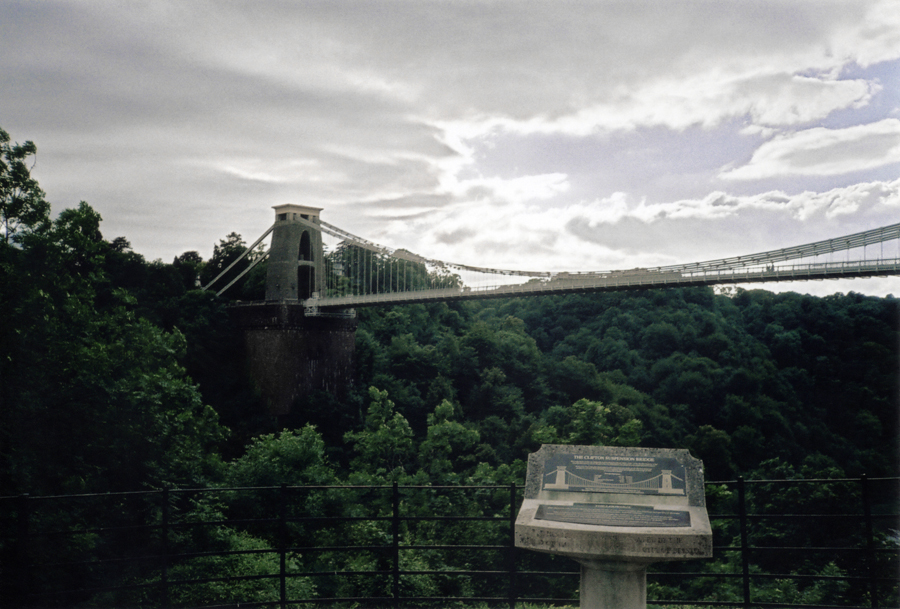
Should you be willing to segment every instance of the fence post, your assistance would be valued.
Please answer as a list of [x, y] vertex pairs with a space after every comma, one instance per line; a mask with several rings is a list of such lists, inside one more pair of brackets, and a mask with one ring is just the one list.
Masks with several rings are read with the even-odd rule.
[[878, 599], [876, 564], [876, 558], [874, 531], [870, 500], [868, 479], [866, 474], [862, 474], [860, 478], [865, 527], [866, 531], [867, 555], [867, 568], [869, 580], [871, 607], [875, 608], [879, 606]]
[[169, 533], [169, 487], [164, 487], [161, 492], [161, 529], [160, 534], [161, 538], [162, 552], [161, 587], [161, 607], [169, 607], [168, 563], [169, 551], [168, 543]]
[[394, 481], [392, 488], [392, 543], [393, 573], [392, 588], [393, 606], [399, 606], [399, 573], [400, 569], [399, 550], [400, 522], [399, 517], [400, 499], [398, 482]]
[[18, 497], [17, 504], [17, 543], [15, 554], [17, 578], [15, 587], [19, 601], [26, 605], [31, 592], [31, 573], [29, 555], [29, 547], [30, 507], [29, 494], [23, 494]]
[[517, 587], [516, 564], [515, 530], [516, 512], [516, 483], [510, 483], [509, 490], [509, 536], [508, 540], [509, 544], [509, 554], [508, 558], [509, 568], [509, 587], [508, 600], [510, 609], [515, 609], [516, 601], [518, 594]]
[[280, 584], [280, 605], [281, 609], [286, 609], [287, 604], [286, 583], [286, 550], [287, 528], [286, 512], [287, 504], [287, 487], [286, 483], [282, 483], [280, 487], [279, 504], [279, 544], [280, 566], [279, 580]]
[[745, 483], [743, 476], [739, 476], [737, 480], [738, 488], [739, 513], [741, 546], [742, 576], [744, 606], [749, 608], [751, 600], [749, 569], [748, 536], [747, 529], [747, 513]]

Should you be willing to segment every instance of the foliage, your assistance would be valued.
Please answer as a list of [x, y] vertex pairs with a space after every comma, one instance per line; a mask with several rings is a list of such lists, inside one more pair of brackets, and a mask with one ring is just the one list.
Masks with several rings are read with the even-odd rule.
[[125, 290], [111, 286], [103, 264], [109, 247], [99, 232], [100, 216], [83, 202], [76, 210], [65, 210], [48, 230], [23, 235], [15, 266], [20, 286], [3, 320], [14, 330], [6, 338], [3, 362], [3, 447], [0, 451], [3, 479], [7, 490], [51, 493], [131, 489], [168, 484], [203, 484], [217, 464], [214, 448], [226, 431], [218, 426], [216, 412], [202, 403], [199, 393], [178, 362], [187, 347], [180, 331], [165, 332], [134, 312], [135, 299]]
[[[241, 604], [252, 598], [254, 602], [277, 603], [280, 599], [280, 561], [277, 547], [246, 532], [229, 526], [204, 524], [224, 520], [224, 515], [214, 506], [200, 500], [184, 516], [184, 523], [196, 523], [172, 540], [175, 552], [189, 554], [199, 548], [203, 548], [203, 554], [179, 558], [167, 568], [167, 606], [200, 606], [229, 603]], [[154, 570], [148, 574], [137, 578], [131, 583], [136, 588], [110, 593], [102, 593], [94, 596], [90, 606], [117, 606], [160, 605], [160, 590], [161, 572]], [[286, 581], [286, 593], [293, 599], [315, 598], [316, 587], [309, 577], [288, 577]], [[286, 556], [285, 567], [288, 574], [301, 572], [301, 555], [293, 552]]]
[[36, 180], [30, 176], [29, 157], [36, 155], [37, 149], [33, 142], [27, 141], [22, 144], [12, 144], [9, 134], [0, 127], [0, 229], [4, 246], [17, 241], [27, 232], [43, 230], [48, 225], [50, 207]]
[[418, 458], [420, 472], [425, 471], [432, 483], [445, 484], [459, 483], [459, 478], [453, 471], [466, 468], [466, 464], [474, 465], [473, 452], [480, 438], [477, 431], [466, 427], [454, 419], [454, 406], [447, 400], [443, 400], [436, 408], [433, 414], [428, 416], [428, 428], [426, 437], [420, 444]]
[[175, 259], [182, 268], [186, 266], [190, 269], [199, 267], [198, 280], [202, 286], [209, 286], [215, 292], [223, 290], [253, 264], [253, 269], [228, 289], [227, 298], [254, 300], [261, 300], [265, 298], [265, 264], [254, 264], [265, 255], [262, 245], [249, 252], [246, 244], [240, 234], [232, 232], [214, 246], [213, 257], [201, 267], [189, 251]]
[[365, 473], [382, 479], [397, 480], [404, 474], [412, 454], [413, 443], [412, 439], [413, 433], [408, 423], [402, 415], [394, 411], [394, 403], [387, 397], [387, 393], [371, 386], [369, 393], [372, 400], [367, 413], [365, 426], [360, 432], [349, 432], [345, 435], [346, 441], [354, 443], [357, 456], [353, 462], [353, 471]]
[[273, 486], [281, 484], [296, 485], [317, 485], [333, 483], [333, 473], [325, 461], [324, 452], [324, 444], [320, 435], [311, 426], [306, 426], [299, 430], [283, 430], [279, 435], [267, 434], [256, 437], [247, 448], [245, 454], [229, 463], [225, 475], [225, 483], [229, 486]]
[[581, 399], [567, 408], [556, 406], [547, 411], [545, 419], [548, 423], [547, 435], [542, 437], [546, 443], [584, 445], [637, 446], [640, 441], [641, 421], [635, 418], [632, 412], [626, 407], [619, 405], [608, 407], [599, 402], [586, 399]]

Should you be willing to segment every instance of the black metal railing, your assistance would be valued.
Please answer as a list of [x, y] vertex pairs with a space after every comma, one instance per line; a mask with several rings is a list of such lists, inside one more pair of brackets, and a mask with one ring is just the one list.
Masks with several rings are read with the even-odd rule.
[[[0, 607], [119, 606], [187, 607], [192, 606], [414, 606], [477, 603], [514, 608], [518, 603], [577, 605], [578, 571], [576, 563], [563, 558], [515, 549], [513, 530], [523, 487], [515, 485], [453, 486], [402, 486], [396, 484], [383, 486], [295, 486], [183, 489], [85, 495], [0, 497]], [[647, 577], [650, 606], [781, 607], [897, 607], [900, 537], [897, 509], [900, 478], [795, 480], [738, 480], [707, 483], [707, 502], [714, 533], [714, 559], [656, 565]]]

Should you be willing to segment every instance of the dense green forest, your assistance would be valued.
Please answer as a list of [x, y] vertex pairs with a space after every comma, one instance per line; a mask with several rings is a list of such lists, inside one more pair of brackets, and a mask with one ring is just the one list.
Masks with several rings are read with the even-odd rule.
[[[28, 172], [34, 144], [14, 144], [1, 129], [0, 206], [3, 230], [0, 242], [0, 484], [4, 495], [46, 495], [184, 487], [354, 483], [477, 484], [522, 482], [527, 455], [545, 442], [687, 448], [706, 463], [707, 479], [872, 476], [898, 476], [900, 311], [898, 300], [851, 293], [822, 298], [761, 290], [693, 288], [429, 304], [360, 309], [356, 345], [356, 381], [341, 401], [325, 393], [304, 396], [287, 417], [271, 417], [243, 370], [240, 337], [229, 321], [228, 301], [260, 299], [265, 275], [264, 262], [221, 298], [197, 288], [244, 251], [245, 243], [237, 233], [222, 238], [209, 261], [190, 251], [169, 262], [145, 260], [124, 237], [104, 238], [99, 214], [85, 202], [52, 218], [43, 192]], [[227, 530], [212, 542], [224, 547], [254, 547], [267, 537]], [[184, 511], [251, 513], [257, 508], [237, 501], [181, 506]]]

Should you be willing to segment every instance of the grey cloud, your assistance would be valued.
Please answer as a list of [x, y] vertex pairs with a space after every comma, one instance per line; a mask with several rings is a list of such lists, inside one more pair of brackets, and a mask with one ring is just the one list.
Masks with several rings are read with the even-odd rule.
[[407, 209], [431, 211], [441, 209], [453, 200], [447, 195], [438, 195], [422, 193], [400, 197], [382, 199], [355, 204], [354, 207], [365, 213], [381, 215], [384, 212], [393, 212], [397, 210]]
[[820, 213], [818, 221], [801, 220], [785, 213], [786, 210], [747, 207], [734, 214], [721, 218], [673, 218], [647, 223], [629, 216], [615, 223], [603, 223], [592, 227], [585, 218], [574, 218], [566, 224], [567, 232], [579, 239], [634, 256], [655, 252], [662, 259], [674, 262], [691, 262], [759, 252], [831, 238], [888, 224], [895, 220], [889, 210], [866, 209], [863, 215], [835, 218], [825, 221]]
[[812, 149], [798, 150], [785, 155], [786, 163], [791, 167], [798, 170], [802, 170], [833, 162], [838, 159], [852, 158], [857, 163], [864, 161], [878, 162], [890, 158], [889, 153], [900, 145], [900, 132], [893, 133], [873, 133], [856, 140], [840, 141]]
[[770, 202], [780, 204], [786, 204], [790, 203], [791, 199], [790, 197], [786, 195], [772, 192], [774, 193], [766, 193], [764, 199], [766, 202]]
[[468, 240], [476, 236], [476, 232], [469, 229], [459, 229], [448, 233], [439, 231], [435, 232], [435, 238], [437, 242], [447, 244], [458, 244]]
[[900, 120], [889, 118], [880, 121], [838, 129], [814, 128], [773, 139], [761, 145], [746, 165], [721, 172], [720, 177], [727, 179], [757, 179], [783, 175], [802, 175], [825, 176], [875, 169], [900, 162]]

